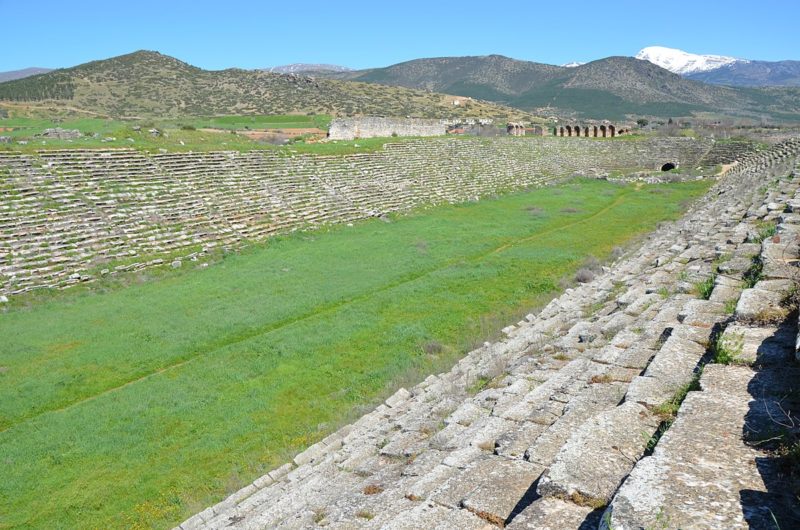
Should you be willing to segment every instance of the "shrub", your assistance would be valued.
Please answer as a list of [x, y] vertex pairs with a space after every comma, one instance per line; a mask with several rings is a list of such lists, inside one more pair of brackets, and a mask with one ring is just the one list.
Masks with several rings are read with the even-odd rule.
[[575, 281], [582, 283], [587, 283], [592, 281], [595, 277], [595, 273], [591, 270], [587, 268], [581, 268], [576, 272], [575, 277]]
[[438, 354], [442, 352], [443, 348], [442, 344], [438, 341], [434, 340], [430, 340], [424, 344], [422, 348], [425, 353], [429, 355], [433, 355]]

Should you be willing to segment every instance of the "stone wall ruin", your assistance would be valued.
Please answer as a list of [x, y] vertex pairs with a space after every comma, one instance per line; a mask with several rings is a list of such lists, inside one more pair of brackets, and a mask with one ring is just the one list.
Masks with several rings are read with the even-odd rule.
[[333, 140], [351, 140], [364, 138], [385, 137], [419, 137], [442, 136], [446, 134], [447, 125], [445, 121], [432, 119], [400, 118], [366, 117], [358, 118], [336, 118], [331, 122], [329, 130], [328, 137]]

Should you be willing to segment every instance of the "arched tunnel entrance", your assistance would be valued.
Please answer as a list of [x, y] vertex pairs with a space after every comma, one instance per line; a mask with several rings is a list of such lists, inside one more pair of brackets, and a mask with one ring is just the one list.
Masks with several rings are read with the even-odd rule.
[[661, 171], [665, 172], [668, 171], [672, 170], [676, 168], [675, 164], [671, 162], [667, 162], [661, 166]]

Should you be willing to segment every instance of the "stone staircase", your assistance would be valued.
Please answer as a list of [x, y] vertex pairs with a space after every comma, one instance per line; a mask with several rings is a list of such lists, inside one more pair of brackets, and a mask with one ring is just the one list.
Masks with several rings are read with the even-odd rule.
[[375, 410], [312, 446], [288, 463], [179, 525], [182, 530], [205, 528], [553, 528], [774, 528], [772, 517], [784, 528], [798, 527], [798, 501], [781, 482], [786, 473], [768, 448], [775, 431], [793, 437], [798, 425], [798, 368], [794, 361], [797, 314], [784, 307], [794, 291], [800, 217], [800, 141], [792, 140], [741, 160], [682, 220], [659, 229], [635, 251], [591, 282], [568, 290], [538, 313], [504, 330], [508, 338], [472, 351], [446, 373], [431, 376], [411, 390], [401, 389]]
[[758, 146], [750, 140], [717, 140], [701, 160], [699, 164], [705, 167], [712, 167], [717, 165], [730, 164], [736, 161], [755, 154], [758, 150]]
[[556, 138], [444, 138], [388, 144], [383, 151], [342, 156], [320, 156], [278, 152], [229, 152], [148, 154], [126, 149], [41, 151], [36, 155], [0, 152], [0, 295], [13, 295], [37, 289], [62, 288], [136, 270], [201, 259], [218, 248], [231, 249], [281, 233], [311, 229], [438, 204], [465, 202], [511, 190], [537, 186], [590, 169], [600, 172], [618, 168], [654, 167], [665, 160], [694, 164], [709, 150], [709, 143], [688, 138], [655, 138], [638, 141], [609, 142], [579, 139], [562, 143]]

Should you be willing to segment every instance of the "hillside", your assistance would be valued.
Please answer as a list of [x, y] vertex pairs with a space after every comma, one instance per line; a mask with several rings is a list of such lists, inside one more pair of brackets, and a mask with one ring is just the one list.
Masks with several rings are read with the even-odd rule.
[[[462, 98], [399, 87], [389, 88], [372, 84], [237, 69], [206, 71], [157, 52], [140, 51], [133, 53], [0, 84], [0, 101], [24, 103], [56, 109], [67, 108], [116, 117], [136, 116], [141, 117], [156, 116], [163, 117], [232, 114], [304, 114], [413, 116], [426, 117], [493, 117], [499, 119], [522, 119], [531, 117], [518, 110], [500, 107], [495, 104], [474, 101], [464, 102]], [[461, 100], [459, 105], [454, 105], [454, 98]]]
[[22, 79], [34, 75], [45, 73], [52, 71], [52, 69], [35, 67], [25, 68], [25, 69], [1, 72], [0, 73], [0, 82], [3, 82], [18, 79]]
[[517, 60], [498, 55], [479, 57], [450, 57], [414, 60], [383, 68], [369, 70], [353, 78], [361, 81], [416, 88], [442, 92], [467, 95], [473, 97], [496, 101], [510, 101], [514, 96], [532, 88], [543, 81], [553, 79], [564, 69], [556, 66]]
[[365, 82], [441, 91], [488, 100], [541, 114], [577, 115], [582, 117], [620, 119], [628, 115], [647, 115], [663, 117], [687, 116], [694, 113], [703, 112], [759, 119], [766, 117], [773, 120], [800, 120], [800, 90], [793, 88], [756, 89], [723, 87], [686, 79], [648, 62], [626, 57], [610, 57], [574, 67], [562, 67], [518, 60], [496, 55], [491, 56], [420, 59], [383, 68], [332, 75]]
[[707, 83], [741, 86], [800, 86], [800, 61], [744, 61], [726, 65], [712, 70], [688, 74], [689, 78]]

